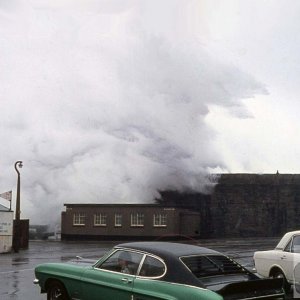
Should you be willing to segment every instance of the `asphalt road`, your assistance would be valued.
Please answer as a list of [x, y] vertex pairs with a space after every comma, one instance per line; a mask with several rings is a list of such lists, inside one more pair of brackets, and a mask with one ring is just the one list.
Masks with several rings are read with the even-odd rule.
[[[28, 250], [22, 250], [18, 253], [0, 254], [0, 300], [14, 299], [31, 300], [46, 300], [46, 294], [40, 294], [39, 287], [33, 284], [34, 274], [34, 269], [36, 265], [46, 262], [60, 262], [67, 261], [74, 258], [78, 255], [82, 257], [96, 259], [101, 256], [118, 242], [105, 243], [103, 242], [69, 242], [47, 241], [30, 241]], [[257, 239], [203, 240], [199, 241], [199, 245], [213, 249], [227, 254], [249, 268], [253, 268], [253, 262], [252, 258], [255, 250], [266, 250], [274, 248], [279, 239], [269, 238], [260, 238]]]

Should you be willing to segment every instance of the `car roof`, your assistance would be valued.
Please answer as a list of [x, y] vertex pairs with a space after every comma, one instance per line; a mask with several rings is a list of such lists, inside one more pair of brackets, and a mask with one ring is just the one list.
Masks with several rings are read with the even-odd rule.
[[149, 253], [159, 257], [164, 260], [168, 270], [165, 275], [161, 280], [165, 281], [191, 285], [195, 286], [204, 287], [202, 283], [197, 279], [193, 273], [189, 271], [187, 267], [179, 259], [180, 257], [198, 255], [223, 255], [216, 251], [207, 248], [189, 244], [166, 242], [159, 242], [135, 242], [119, 244], [114, 248], [125, 249], [131, 249], [141, 251], [145, 253]]
[[120, 244], [115, 247], [120, 248], [126, 248], [133, 249], [154, 254], [158, 256], [176, 256], [176, 257], [196, 255], [201, 255], [222, 254], [218, 252], [208, 248], [202, 247], [195, 245], [179, 243], [165, 242], [132, 242]]

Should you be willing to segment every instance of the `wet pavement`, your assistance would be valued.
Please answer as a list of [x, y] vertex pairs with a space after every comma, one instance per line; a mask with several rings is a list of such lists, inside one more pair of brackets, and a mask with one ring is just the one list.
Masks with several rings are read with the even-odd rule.
[[[44, 241], [30, 241], [28, 250], [21, 250], [17, 253], [0, 254], [0, 300], [14, 299], [31, 300], [44, 300], [47, 298], [45, 294], [40, 294], [39, 287], [33, 284], [34, 274], [34, 269], [36, 265], [46, 262], [63, 262], [73, 259], [78, 255], [82, 257], [96, 259], [100, 257], [118, 242], [86, 242], [88, 241], [76, 242]], [[239, 262], [249, 268], [253, 268], [253, 252], [259, 250], [268, 250], [275, 247], [279, 239], [271, 238], [261, 238], [257, 239], [203, 240], [199, 241], [199, 245], [206, 247], [225, 253]]]

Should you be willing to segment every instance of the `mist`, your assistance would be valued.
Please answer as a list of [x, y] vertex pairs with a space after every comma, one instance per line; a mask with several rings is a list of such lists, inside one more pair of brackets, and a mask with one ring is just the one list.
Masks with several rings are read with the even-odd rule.
[[21, 171], [21, 216], [30, 218], [32, 223], [44, 223], [59, 222], [64, 203], [124, 203], [151, 202], [159, 195], [158, 191], [167, 189], [182, 191], [189, 190], [207, 192], [212, 184], [207, 175], [216, 168], [226, 169], [226, 162], [221, 159], [220, 151], [214, 144], [215, 133], [205, 121], [212, 106], [223, 106], [238, 118], [250, 117], [244, 105], [245, 100], [266, 92], [265, 87], [251, 76], [219, 57], [212, 55], [199, 35], [199, 29], [195, 35], [190, 12], [201, 8], [198, 1], [72, 1], [31, 1], [11, 0], [0, 2], [0, 91], [1, 97], [0, 140], [1, 167], [0, 182], [1, 191], [16, 189], [16, 174], [12, 167], [15, 161], [22, 160], [25, 166]]

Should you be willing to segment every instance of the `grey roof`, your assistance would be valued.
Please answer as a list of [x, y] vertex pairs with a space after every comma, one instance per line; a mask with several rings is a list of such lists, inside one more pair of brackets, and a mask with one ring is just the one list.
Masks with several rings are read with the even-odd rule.
[[127, 243], [117, 245], [116, 247], [129, 248], [151, 253], [160, 256], [160, 255], [169, 256], [175, 256], [177, 257], [195, 255], [220, 254], [220, 253], [211, 249], [194, 245], [178, 243], [166, 242], [133, 242]]

